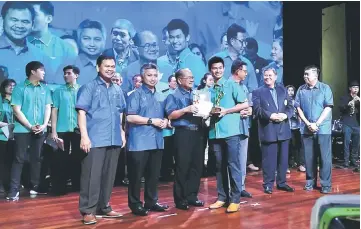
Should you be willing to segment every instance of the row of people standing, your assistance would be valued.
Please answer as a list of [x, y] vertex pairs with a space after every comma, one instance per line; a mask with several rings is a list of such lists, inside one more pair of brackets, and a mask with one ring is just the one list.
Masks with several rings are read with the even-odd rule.
[[[121, 123], [122, 113], [127, 110], [127, 120], [130, 124], [129, 129], [128, 147], [130, 154], [129, 161], [132, 167], [129, 189], [129, 206], [136, 215], [147, 215], [148, 210], [165, 211], [168, 207], [158, 204], [156, 186], [160, 167], [159, 154], [163, 147], [163, 129], [168, 126], [168, 118], [172, 120], [171, 125], [175, 127], [176, 161], [176, 176], [174, 190], [174, 199], [177, 208], [188, 210], [189, 205], [202, 206], [203, 202], [198, 199], [198, 193], [203, 157], [203, 121], [209, 117], [196, 117], [191, 113], [197, 113], [197, 107], [193, 103], [192, 89], [194, 85], [194, 77], [189, 69], [178, 70], [175, 77], [179, 87], [164, 100], [154, 89], [158, 79], [157, 66], [152, 64], [143, 65], [141, 71], [144, 85], [132, 93], [126, 102], [120, 88], [110, 82], [114, 75], [115, 63], [112, 57], [101, 56], [97, 61], [99, 72], [98, 78], [80, 88], [78, 93], [67, 93], [68, 101], [74, 101], [77, 94], [77, 103], [64, 108], [57, 104], [55, 95], [52, 102], [48, 87], [40, 83], [44, 76], [44, 66], [38, 62], [30, 62], [26, 68], [28, 78], [23, 85], [15, 87], [11, 103], [16, 117], [15, 128], [16, 154], [11, 173], [11, 190], [7, 198], [16, 201], [19, 197], [19, 182], [24, 156], [30, 144], [31, 162], [37, 165], [40, 161], [38, 156], [45, 137], [46, 127], [50, 117], [50, 105], [61, 108], [58, 112], [69, 113], [60, 115], [55, 129], [68, 126], [59, 124], [60, 118], [66, 118], [70, 124], [75, 120], [73, 111], [78, 110], [78, 123], [80, 135], [80, 147], [87, 154], [82, 161], [82, 167], [80, 201], [80, 210], [84, 215], [84, 223], [94, 223], [97, 206], [107, 217], [115, 217], [120, 215], [112, 210], [108, 204], [114, 181], [117, 159], [121, 147], [125, 145], [125, 136]], [[229, 202], [228, 212], [238, 211], [239, 199], [242, 195], [245, 173], [245, 154], [248, 123], [240, 121], [252, 114], [246, 88], [241, 85], [247, 75], [247, 64], [239, 60], [233, 62], [231, 68], [232, 75], [227, 81], [224, 77], [224, 60], [219, 57], [213, 57], [208, 61], [209, 69], [215, 81], [214, 87], [211, 91], [213, 103], [217, 100], [221, 107], [218, 114], [212, 114], [209, 134], [217, 159], [218, 201], [209, 207], [215, 209], [223, 206]], [[279, 90], [272, 91], [278, 95], [271, 94], [278, 112], [268, 110], [271, 102], [261, 98], [266, 87], [255, 90], [252, 101], [254, 112], [259, 119], [261, 141], [264, 154], [269, 151], [275, 153], [271, 148], [273, 140], [267, 140], [267, 136], [278, 137], [275, 142], [282, 145], [280, 153], [287, 165], [286, 143], [290, 127], [285, 121], [294, 110], [288, 99], [282, 99], [288, 94], [281, 85]], [[272, 193], [272, 179], [276, 165], [264, 155], [264, 187], [266, 193]], [[63, 69], [66, 83], [63, 89], [76, 89], [76, 68]], [[146, 174], [146, 203], [144, 208], [140, 199], [140, 179], [145, 168], [154, 168], [154, 173]], [[287, 191], [294, 191], [285, 182], [285, 167], [283, 162], [279, 171], [278, 188]], [[267, 69], [264, 74], [265, 84], [275, 87], [277, 72], [273, 69]], [[321, 169], [322, 191], [327, 194], [330, 183], [329, 171]], [[33, 185], [31, 192], [36, 194], [39, 181], [38, 166], [32, 167], [31, 181]], [[314, 67], [308, 67], [305, 72], [306, 83], [312, 78], [312, 84], [323, 85], [317, 81], [317, 74], [308, 75], [315, 72]], [[308, 117], [308, 107], [304, 104], [306, 99], [297, 94], [295, 103], [305, 107], [305, 113]], [[279, 136], [280, 127], [270, 128], [269, 123], [283, 126], [285, 136]], [[308, 182], [314, 182], [315, 177], [311, 167], [306, 164], [309, 169]], [[228, 178], [226, 166], [230, 174], [231, 188], [223, 180]], [[308, 128], [316, 132], [314, 128], [321, 125], [310, 123]], [[65, 97], [59, 97], [58, 101], [66, 101]], [[262, 127], [262, 116], [267, 125]], [[61, 87], [54, 95], [61, 94]], [[228, 128], [230, 123], [239, 123]], [[60, 140], [54, 134], [53, 139]], [[185, 141], [192, 144], [183, 145]], [[330, 118], [325, 114], [322, 118]], [[99, 191], [105, 195], [99, 196]], [[71, 129], [76, 129], [74, 124]], [[283, 104], [283, 108], [277, 107]], [[328, 101], [330, 107], [332, 102]]]

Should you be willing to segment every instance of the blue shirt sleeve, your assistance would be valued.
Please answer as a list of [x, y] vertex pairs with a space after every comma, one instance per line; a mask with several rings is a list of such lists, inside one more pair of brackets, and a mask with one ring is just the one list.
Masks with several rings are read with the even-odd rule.
[[295, 98], [294, 105], [295, 109], [296, 108], [300, 107], [300, 97], [301, 89], [302, 85], [297, 91]]
[[173, 94], [169, 94], [171, 95], [168, 95], [166, 99], [165, 106], [166, 115], [168, 116], [174, 111], [178, 109], [178, 107], [176, 101], [176, 100]]
[[124, 113], [126, 109], [127, 104], [126, 101], [124, 94], [124, 93], [119, 87], [120, 93], [120, 103], [119, 105], [120, 109], [120, 113]]
[[13, 90], [11, 98], [11, 105], [16, 105], [21, 107], [23, 103], [23, 93], [24, 95], [23, 91], [20, 86], [15, 86], [15, 88]]
[[331, 89], [327, 84], [325, 87], [325, 94], [324, 107], [331, 106], [332, 108], [334, 104], [333, 101], [333, 94]]
[[140, 98], [139, 93], [140, 92], [136, 91], [129, 96], [127, 106], [127, 115], [138, 115], [140, 111]]
[[79, 90], [77, 96], [76, 109], [85, 110], [83, 111], [87, 112], [90, 110], [92, 102], [92, 91], [90, 86], [88, 85], [90, 84], [85, 84], [87, 85], [83, 85]]

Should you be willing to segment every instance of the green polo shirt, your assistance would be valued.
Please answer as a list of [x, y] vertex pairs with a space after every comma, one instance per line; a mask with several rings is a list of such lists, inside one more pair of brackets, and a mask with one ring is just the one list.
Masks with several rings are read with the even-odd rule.
[[[45, 109], [47, 105], [52, 103], [51, 93], [49, 89], [45, 84], [39, 83], [37, 85], [33, 85], [27, 78], [24, 82], [19, 84], [14, 88], [11, 101], [12, 106], [16, 105], [20, 107], [21, 110], [31, 125], [40, 125], [44, 124]], [[25, 127], [20, 123], [16, 119], [15, 124], [14, 133], [28, 133], [31, 131]], [[44, 132], [47, 131], [45, 127]]]
[[[213, 103], [215, 104], [215, 101], [220, 92], [223, 92], [223, 97], [221, 98], [219, 106], [228, 109], [233, 107], [240, 103], [247, 102], [247, 96], [241, 86], [230, 77], [227, 81], [225, 78], [221, 78], [215, 85], [213, 89], [211, 89], [211, 98]], [[237, 111], [237, 113], [228, 114], [220, 118], [216, 117], [217, 116], [212, 117], [210, 126], [209, 137], [211, 139], [220, 139], [229, 137], [239, 135], [241, 134], [240, 129], [240, 115]]]
[[[0, 121], [2, 122], [13, 123], [13, 112], [12, 108], [10, 104], [10, 101], [4, 98], [3, 100], [0, 96]], [[9, 141], [3, 133], [1, 129], [0, 130], [0, 141]]]
[[75, 107], [77, 95], [79, 88], [78, 84], [73, 85], [65, 84], [56, 89], [53, 94], [53, 107], [58, 109], [57, 132], [74, 132], [74, 130], [77, 126], [77, 113]]

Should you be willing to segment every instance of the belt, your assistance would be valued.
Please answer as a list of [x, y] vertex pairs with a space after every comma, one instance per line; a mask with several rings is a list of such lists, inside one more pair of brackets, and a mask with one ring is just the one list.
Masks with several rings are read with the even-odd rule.
[[197, 131], [201, 129], [199, 126], [178, 126], [174, 128], [179, 129], [194, 131]]

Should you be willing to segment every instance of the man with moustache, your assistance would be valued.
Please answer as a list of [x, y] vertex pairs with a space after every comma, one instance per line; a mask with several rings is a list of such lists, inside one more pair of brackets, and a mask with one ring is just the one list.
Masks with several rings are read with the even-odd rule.
[[[91, 81], [96, 77], [97, 73], [96, 65], [97, 59], [101, 54], [104, 51], [106, 39], [106, 30], [104, 26], [101, 22], [92, 20], [86, 19], [79, 24], [77, 31], [77, 38], [79, 46], [79, 54], [78, 56], [72, 65], [77, 66], [82, 74], [77, 80], [78, 85], [83, 85]], [[55, 82], [57, 84], [63, 84], [63, 71], [59, 70], [56, 77]]]
[[29, 4], [25, 2], [5, 2], [2, 7], [1, 11], [1, 15], [3, 19], [3, 26], [4, 32], [0, 37], [0, 49], [1, 65], [6, 66], [9, 74], [18, 84], [24, 81], [24, 69], [27, 64], [32, 61], [39, 61], [43, 63], [47, 70], [47, 75], [52, 76], [56, 70], [51, 69], [50, 59], [44, 52], [37, 48], [31, 43], [27, 42], [26, 38], [32, 30], [35, 14], [33, 7]]
[[203, 165], [203, 156], [204, 152], [203, 145], [204, 140], [203, 139], [204, 133], [202, 128], [203, 124], [202, 117], [192, 116], [198, 112], [197, 106], [193, 104], [193, 97], [194, 77], [191, 70], [187, 69], [180, 69], [174, 74], [178, 84], [178, 88], [171, 94], [167, 96], [165, 111], [175, 130], [174, 136], [175, 158], [176, 167], [175, 170], [175, 178], [173, 190], [174, 200], [177, 209], [188, 210], [190, 205], [199, 207], [204, 206], [204, 202], [198, 199], [198, 195]]
[[303, 190], [310, 191], [317, 187], [317, 164], [318, 158], [320, 155], [320, 172], [321, 193], [326, 194], [331, 193], [332, 179], [332, 151], [331, 138], [332, 130], [331, 125], [332, 119], [333, 95], [330, 86], [324, 83], [319, 82], [318, 78], [320, 74], [320, 70], [316, 65], [305, 66], [304, 73], [304, 79], [306, 84], [300, 86], [296, 94], [295, 102], [295, 106], [302, 121], [300, 128], [305, 154], [306, 180], [306, 184]]
[[175, 68], [175, 71], [180, 69], [189, 68], [194, 76], [196, 84], [201, 81], [202, 78], [206, 72], [205, 66], [201, 58], [196, 55], [192, 53], [188, 46], [190, 39], [189, 28], [188, 24], [184, 21], [180, 19], [173, 19], [168, 23], [167, 28], [169, 35], [169, 41], [173, 48], [177, 53]]
[[79, 205], [79, 210], [83, 217], [83, 223], [87, 225], [97, 223], [95, 214], [99, 214], [103, 218], [118, 218], [122, 215], [113, 211], [109, 203], [115, 178], [118, 160], [121, 148], [125, 146], [126, 141], [124, 131], [122, 127], [122, 119], [123, 113], [126, 107], [125, 99], [122, 91], [118, 85], [111, 82], [115, 72], [115, 59], [112, 57], [102, 55], [97, 58], [97, 66], [98, 76], [80, 88], [78, 92], [76, 106], [78, 113], [78, 124], [81, 134], [80, 147], [87, 154], [81, 163], [81, 175]]
[[[62, 195], [66, 194], [66, 182], [69, 176], [71, 177], [72, 187], [74, 191], [78, 191], [80, 187], [80, 163], [81, 159], [80, 144], [80, 136], [78, 126], [77, 113], [75, 109], [76, 98], [80, 86], [77, 83], [77, 79], [80, 73], [79, 67], [69, 65], [63, 68], [65, 84], [56, 89], [53, 94], [53, 104], [51, 116], [52, 139], [56, 142], [63, 141], [64, 149], [59, 148], [53, 157], [52, 176], [52, 193], [55, 195]], [[63, 172], [67, 166], [69, 172]], [[71, 154], [70, 151], [70, 146], [71, 148]]]
[[231, 69], [232, 75], [228, 80], [224, 76], [224, 62], [222, 58], [217, 56], [211, 58], [208, 62], [209, 70], [214, 78], [215, 84], [211, 94], [212, 101], [221, 111], [212, 114], [209, 133], [209, 138], [216, 156], [216, 167], [217, 189], [218, 194], [217, 201], [209, 206], [210, 209], [217, 209], [229, 204], [226, 211], [228, 213], [233, 213], [239, 211], [242, 188], [242, 177], [240, 157], [241, 141], [243, 145], [241, 153], [246, 153], [246, 150], [244, 149], [247, 137], [244, 131], [240, 127], [240, 111], [248, 108], [248, 98], [240, 84], [240, 82], [245, 80], [246, 76], [247, 66], [246, 62], [233, 62]]
[[[143, 82], [142, 86], [133, 92], [128, 99], [127, 108], [127, 120], [129, 124], [128, 151], [128, 175], [129, 179], [128, 198], [128, 205], [134, 215], [146, 216], [149, 211], [165, 211], [169, 206], [158, 204], [158, 198], [157, 185], [160, 172], [161, 162], [164, 146], [163, 133], [163, 129], [167, 127], [168, 121], [164, 113], [164, 101], [160, 93], [156, 89], [156, 85], [158, 81], [158, 69], [155, 64], [149, 63], [143, 65], [140, 70]], [[140, 199], [141, 179], [144, 173], [145, 178], [144, 207]]]
[[[116, 60], [116, 71], [120, 73], [125, 69], [126, 69], [128, 65], [137, 60], [138, 60], [138, 54], [134, 51], [132, 47], [134, 43], [133, 44], [133, 40], [132, 40], [136, 33], [136, 31], [132, 23], [125, 19], [117, 19], [114, 23], [111, 30], [111, 38], [113, 47], [104, 51], [104, 55], [111, 56]], [[137, 72], [139, 74], [139, 68]]]
[[261, 144], [262, 157], [263, 179], [263, 183], [264, 193], [272, 195], [276, 170], [277, 172], [277, 177], [276, 181], [278, 190], [289, 192], [294, 192], [294, 189], [287, 185], [286, 180], [286, 175], [288, 167], [289, 141], [291, 137], [291, 131], [289, 123], [289, 119], [294, 115], [294, 108], [291, 98], [288, 96], [287, 89], [281, 85], [276, 84], [277, 77], [277, 73], [274, 68], [270, 68], [264, 70], [264, 82], [265, 86], [259, 88], [253, 91], [252, 97], [254, 114], [258, 120], [258, 131]]
[[258, 87], [257, 79], [254, 68], [249, 60], [243, 56], [244, 49], [246, 44], [245, 42], [246, 36], [246, 30], [242, 27], [236, 24], [232, 24], [227, 30], [227, 38], [228, 46], [227, 50], [215, 54], [212, 56], [217, 56], [222, 58], [224, 62], [224, 76], [228, 79], [231, 75], [231, 66], [234, 60], [239, 59], [247, 64], [248, 70], [248, 76], [243, 83], [247, 86], [249, 92], [251, 92]]
[[157, 65], [159, 71], [158, 76], [158, 83], [156, 84], [156, 88], [159, 92], [169, 87], [166, 82], [167, 82], [167, 78], [162, 76], [170, 76], [173, 72], [172, 66], [167, 63], [163, 61], [157, 60], [159, 54], [159, 50], [158, 39], [155, 34], [150, 31], [137, 32], [133, 39], [134, 45], [138, 48], [139, 54], [139, 60], [136, 61], [128, 65], [127, 69], [124, 69], [122, 74], [127, 80], [123, 85], [122, 89], [127, 92], [133, 89], [135, 84], [132, 84], [132, 78], [135, 74], [139, 74], [139, 71], [142, 66], [147, 63], [153, 63]]
[[20, 83], [14, 88], [12, 96], [11, 103], [16, 118], [14, 131], [15, 145], [15, 155], [11, 170], [11, 178], [10, 191], [7, 198], [8, 200], [15, 201], [19, 199], [19, 192], [20, 180], [24, 162], [26, 158], [26, 154], [29, 153], [30, 163], [31, 168], [30, 173], [31, 178], [30, 180], [31, 184], [30, 195], [45, 194], [39, 189], [41, 165], [41, 156], [42, 148], [46, 135], [47, 127], [50, 117], [52, 100], [49, 88], [40, 81], [44, 81], [45, 71], [44, 65], [40, 62], [36, 61], [32, 61], [27, 64], [25, 70], [27, 78], [23, 83]]

